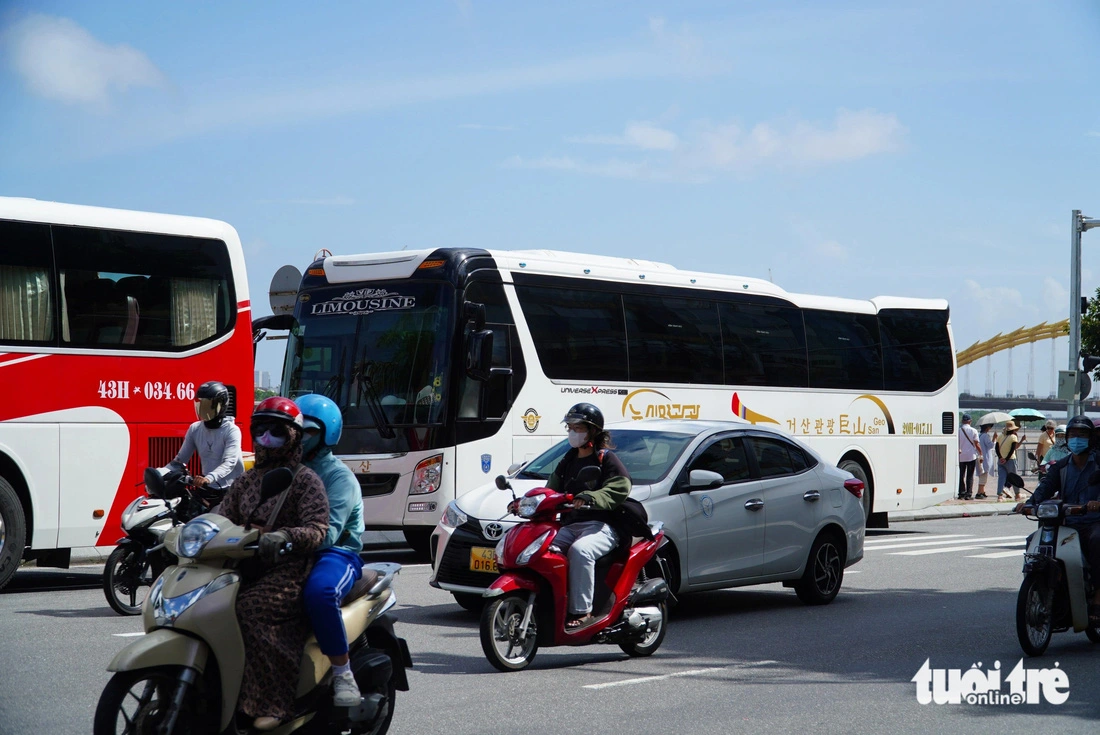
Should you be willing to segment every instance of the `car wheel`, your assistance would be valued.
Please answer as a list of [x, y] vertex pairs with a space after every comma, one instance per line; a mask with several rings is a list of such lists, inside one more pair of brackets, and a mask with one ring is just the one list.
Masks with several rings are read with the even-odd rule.
[[795, 590], [798, 597], [805, 605], [824, 605], [832, 601], [837, 595], [842, 584], [844, 568], [844, 554], [836, 535], [829, 533], [823, 533], [813, 542], [802, 578], [795, 585]]
[[434, 529], [430, 527], [413, 527], [403, 529], [403, 534], [406, 542], [418, 556], [428, 560], [430, 554], [430, 546], [431, 536]]
[[838, 468], [851, 473], [854, 477], [862, 482], [864, 486], [861, 502], [863, 508], [865, 523], [869, 522], [873, 507], [873, 491], [871, 487], [867, 473], [863, 466], [854, 460], [849, 459], [843, 461], [838, 464]]
[[470, 593], [452, 592], [453, 596], [458, 605], [467, 611], [480, 614], [484, 605], [485, 598], [480, 595]]
[[26, 522], [19, 499], [12, 486], [6, 479], [0, 476], [0, 590], [8, 583], [18, 567], [22, 558], [26, 540]]

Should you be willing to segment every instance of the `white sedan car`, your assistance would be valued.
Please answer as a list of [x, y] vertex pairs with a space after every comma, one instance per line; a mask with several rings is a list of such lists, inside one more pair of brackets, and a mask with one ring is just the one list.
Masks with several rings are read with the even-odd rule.
[[[739, 422], [650, 420], [608, 426], [617, 454], [633, 478], [631, 496], [643, 503], [651, 521], [663, 521], [668, 544], [659, 552], [669, 561], [670, 585], [675, 594], [775, 582], [794, 588], [800, 599], [807, 604], [825, 604], [835, 598], [841, 586], [844, 569], [862, 559], [865, 528], [861, 482], [847, 472], [826, 464], [813, 450], [776, 429]], [[463, 495], [448, 505], [431, 538], [432, 586], [452, 592], [460, 606], [480, 610], [482, 592], [498, 575], [492, 551], [500, 537], [521, 518], [506, 514], [511, 495], [491, 483]], [[516, 471], [511, 477], [517, 496], [543, 484], [569, 447], [564, 440]]]

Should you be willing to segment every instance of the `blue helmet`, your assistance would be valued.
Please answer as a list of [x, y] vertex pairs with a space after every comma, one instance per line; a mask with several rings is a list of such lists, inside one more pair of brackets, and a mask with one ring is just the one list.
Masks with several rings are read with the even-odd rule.
[[333, 447], [339, 442], [342, 432], [343, 421], [340, 410], [332, 400], [320, 394], [306, 394], [296, 399], [295, 403], [301, 410], [307, 426], [310, 421], [316, 422], [322, 429], [321, 441], [323, 446]]

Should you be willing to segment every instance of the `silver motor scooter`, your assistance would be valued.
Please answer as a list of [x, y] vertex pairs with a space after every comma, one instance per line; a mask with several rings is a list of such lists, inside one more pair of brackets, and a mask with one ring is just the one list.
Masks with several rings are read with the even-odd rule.
[[[143, 606], [144, 635], [118, 653], [107, 668], [115, 673], [100, 696], [93, 727], [94, 735], [132, 733], [165, 735], [251, 732], [251, 717], [245, 723], [235, 716], [245, 662], [244, 642], [235, 610], [241, 579], [237, 566], [257, 553], [260, 530], [238, 526], [225, 517], [208, 513], [165, 533], [165, 546], [180, 559], [178, 565], [170, 567], [157, 580]], [[296, 717], [270, 732], [282, 735], [292, 733], [381, 735], [389, 729], [397, 690], [408, 691], [406, 667], [412, 665], [406, 642], [394, 634], [393, 618], [386, 614], [397, 602], [391, 585], [401, 565], [382, 563], [364, 565], [363, 578], [348, 592], [341, 609], [349, 643], [351, 667], [362, 696], [357, 707], [336, 707], [332, 696], [330, 663], [311, 635], [303, 653], [295, 702]], [[268, 471], [263, 478], [262, 497], [269, 498], [290, 486], [291, 471], [280, 468]]]

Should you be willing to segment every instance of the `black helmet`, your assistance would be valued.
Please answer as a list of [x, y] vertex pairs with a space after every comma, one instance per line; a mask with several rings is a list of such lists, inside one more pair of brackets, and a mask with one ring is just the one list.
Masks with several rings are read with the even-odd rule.
[[1091, 419], [1084, 415], [1079, 415], [1070, 419], [1066, 425], [1066, 429], [1067, 433], [1074, 428], [1081, 429], [1085, 429], [1092, 433], [1095, 429], [1095, 426]]
[[567, 412], [563, 419], [563, 423], [571, 423], [582, 422], [587, 423], [595, 427], [598, 431], [602, 431], [604, 426], [604, 418], [602, 413], [599, 408], [592, 404], [588, 403], [578, 403], [571, 407]]
[[208, 381], [200, 386], [196, 392], [195, 405], [196, 417], [213, 429], [220, 425], [227, 411], [229, 400], [229, 391], [223, 383], [216, 381]]

